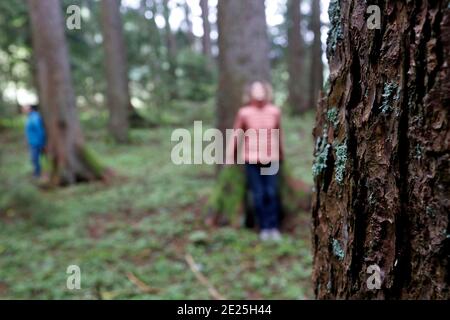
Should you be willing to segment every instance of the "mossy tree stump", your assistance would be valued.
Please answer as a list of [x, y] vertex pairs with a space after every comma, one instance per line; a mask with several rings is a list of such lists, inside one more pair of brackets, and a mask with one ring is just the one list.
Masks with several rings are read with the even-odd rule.
[[[218, 175], [217, 181], [206, 206], [207, 224], [212, 225], [223, 225], [230, 224], [236, 227], [244, 226], [248, 228], [253, 228], [257, 225], [257, 221], [254, 211], [251, 194], [248, 187], [243, 166], [227, 166], [222, 168]], [[310, 209], [311, 191], [309, 186], [302, 181], [294, 179], [288, 166], [283, 163], [280, 168], [279, 179], [279, 194], [281, 205], [281, 209], [280, 218], [283, 225], [289, 216], [295, 215]]]

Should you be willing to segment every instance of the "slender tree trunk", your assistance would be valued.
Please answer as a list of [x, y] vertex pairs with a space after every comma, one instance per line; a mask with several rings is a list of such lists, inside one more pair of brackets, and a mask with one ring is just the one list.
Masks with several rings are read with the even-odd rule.
[[203, 29], [204, 33], [202, 39], [202, 47], [203, 53], [208, 60], [212, 62], [212, 55], [211, 34], [211, 25], [209, 19], [209, 4], [208, 0], [200, 0], [200, 4], [202, 12]]
[[109, 130], [112, 137], [119, 143], [126, 143], [128, 140], [129, 118], [130, 108], [131, 104], [130, 99], [128, 73], [126, 52], [121, 19], [120, 14], [120, 0], [109, 0], [107, 1], [101, 1], [101, 18], [103, 33], [105, 56], [105, 60], [107, 87], [107, 103], [109, 110]]
[[264, 0], [226, 0], [218, 3], [219, 51], [219, 62], [220, 74], [218, 96], [218, 109], [217, 116], [219, 128], [223, 131], [228, 128], [232, 128], [234, 118], [238, 109], [242, 104], [244, 86], [253, 81], [270, 81], [269, 41], [268, 40], [265, 11]]
[[41, 109], [47, 130], [47, 138], [48, 154], [52, 164], [52, 183], [57, 184], [72, 184], [78, 181], [93, 180], [101, 177], [104, 171], [88, 151], [85, 146], [76, 109], [75, 96], [72, 85], [67, 46], [64, 34], [65, 25], [63, 19], [59, 0], [28, 0], [33, 40], [34, 54], [36, 63], [39, 86], [39, 93]]
[[382, 21], [380, 30], [369, 30], [366, 18], [367, 4], [363, 1], [348, 1], [331, 1], [329, 10], [331, 24], [327, 51], [330, 64], [330, 90], [320, 103], [314, 135], [317, 140], [315, 162], [313, 168], [316, 186], [313, 205], [314, 281], [317, 298], [434, 299], [449, 299], [450, 270], [449, 266], [450, 244], [449, 234], [450, 140], [449, 107], [450, 101], [450, 10], [447, 1], [379, 1]]
[[[158, 14], [158, 9], [156, 1], [141, 0], [140, 4], [140, 8], [142, 16], [145, 17], [145, 13], [148, 9], [152, 14], [152, 18], [148, 20], [144, 20], [147, 28], [145, 33], [149, 33], [149, 41], [151, 45], [154, 52], [155, 58], [158, 60], [162, 59], [160, 47], [162, 47], [163, 43], [161, 33], [156, 23], [155, 19]], [[160, 66], [160, 62], [156, 63], [156, 65]]]
[[176, 69], [176, 59], [177, 51], [175, 35], [173, 33], [170, 24], [170, 15], [169, 0], [163, 0], [163, 13], [166, 24], [165, 25], [165, 32], [167, 52], [168, 52], [169, 73], [173, 81], [176, 77], [175, 73]]
[[301, 32], [301, 14], [300, 10], [301, 0], [289, 0], [288, 3], [287, 19], [288, 27], [288, 70], [289, 76], [288, 89], [289, 91], [288, 102], [292, 112], [296, 114], [299, 114], [306, 111], [305, 93], [302, 86], [302, 80], [304, 53], [304, 47], [303, 38]]
[[185, 0], [184, 4], [185, 22], [187, 30], [187, 37], [189, 44], [189, 45], [192, 49], [195, 43], [195, 37], [193, 31], [193, 26], [191, 16], [191, 10], [189, 5], [187, 1]]
[[[166, 97], [166, 92], [158, 89], [165, 85], [167, 75], [165, 72], [161, 63], [164, 59], [161, 49], [164, 46], [160, 29], [158, 27], [155, 21], [155, 17], [157, 17], [158, 13], [157, 3], [155, 1], [141, 0], [140, 5], [141, 14], [143, 18], [141, 27], [145, 34], [152, 49], [152, 53], [147, 55], [146, 60], [153, 75], [153, 81], [152, 85], [155, 87], [154, 91], [158, 94], [153, 94], [151, 100], [155, 107], [155, 111], [151, 121], [146, 121], [148, 126], [158, 126], [161, 122], [160, 120], [162, 108], [167, 104], [168, 97]], [[152, 18], [150, 19], [145, 18], [145, 14], [146, 10], [152, 12]]]
[[322, 46], [321, 35], [321, 18], [320, 20], [321, 8], [320, 1], [312, 1], [311, 20], [311, 24], [310, 28], [314, 35], [314, 39], [312, 45], [311, 52], [312, 50], [311, 61], [310, 79], [309, 102], [307, 108], [310, 109], [315, 109], [318, 101], [320, 91], [322, 90], [324, 81], [323, 76]]

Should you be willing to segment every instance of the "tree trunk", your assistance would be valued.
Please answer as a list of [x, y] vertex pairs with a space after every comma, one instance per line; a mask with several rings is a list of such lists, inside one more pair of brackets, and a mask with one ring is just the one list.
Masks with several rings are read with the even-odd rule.
[[[244, 87], [254, 81], [270, 81], [269, 43], [266, 24], [264, 0], [228, 0], [218, 2], [219, 54], [219, 83], [217, 109], [217, 120], [218, 128], [226, 135], [226, 129], [231, 129], [238, 109], [243, 105]], [[216, 187], [212, 194], [208, 208], [212, 208], [212, 215], [221, 219], [225, 216], [232, 217], [239, 217], [239, 213], [245, 203], [246, 188], [244, 175], [241, 169], [235, 166], [224, 168], [218, 175]], [[227, 146], [224, 144], [224, 155]]]
[[449, 299], [449, 267], [450, 241], [449, 237], [450, 135], [448, 108], [450, 100], [450, 11], [447, 1], [410, 1], [406, 4], [393, 0], [380, 2], [382, 22], [380, 30], [370, 30], [367, 25], [366, 2], [354, 0], [350, 1], [331, 1], [329, 11], [331, 24], [327, 51], [330, 64], [330, 90], [319, 105], [314, 135], [317, 140], [314, 167], [316, 190], [313, 201], [314, 284], [317, 298], [424, 299]]
[[217, 117], [219, 128], [223, 132], [228, 128], [232, 128], [235, 115], [237, 111], [242, 104], [243, 92], [245, 85], [253, 81], [270, 81], [269, 43], [267, 31], [264, 0], [229, 0], [218, 2], [219, 52], [219, 69], [220, 74], [218, 96], [218, 108]]
[[185, 0], [184, 3], [185, 22], [186, 26], [186, 32], [189, 45], [192, 49], [195, 43], [195, 37], [193, 31], [193, 27], [191, 15], [191, 10], [188, 2]]
[[[177, 55], [176, 39], [174, 34], [172, 31], [170, 24], [170, 15], [169, 0], [163, 0], [163, 14], [165, 21], [165, 32], [167, 52], [168, 52], [169, 73], [173, 81], [176, 77], [176, 53]], [[173, 91], [171, 94], [172, 95], [177, 93]]]
[[[161, 113], [164, 106], [166, 105], [169, 98], [166, 90], [161, 90], [160, 88], [170, 82], [168, 78], [168, 74], [165, 71], [161, 62], [165, 60], [161, 49], [164, 46], [161, 32], [157, 25], [155, 20], [159, 13], [158, 10], [158, 5], [155, 1], [141, 0], [140, 4], [140, 8], [143, 19], [141, 27], [146, 35], [146, 38], [152, 49], [151, 53], [146, 56], [146, 61], [153, 75], [154, 92], [151, 99], [153, 104], [155, 105], [155, 111], [151, 120], [146, 120], [145, 127], [156, 126], [161, 125]], [[145, 11], [149, 11], [153, 14], [151, 19], [145, 19]], [[134, 128], [136, 123], [132, 122]]]
[[301, 32], [301, 14], [300, 10], [301, 0], [289, 0], [288, 3], [287, 17], [288, 29], [288, 70], [289, 76], [288, 89], [289, 91], [288, 102], [292, 112], [296, 114], [299, 114], [307, 110], [304, 98], [305, 94], [302, 85], [302, 79], [304, 55], [304, 49], [303, 38]]
[[92, 180], [102, 177], [104, 171], [102, 167], [93, 157], [90, 152], [86, 149], [76, 109], [75, 96], [72, 85], [67, 46], [64, 35], [64, 24], [60, 2], [56, 0], [29, 0], [29, 9], [31, 20], [33, 43], [39, 86], [40, 105], [47, 131], [47, 137], [48, 155], [52, 165], [51, 179], [54, 184], [72, 184], [78, 181]]
[[323, 67], [322, 54], [321, 27], [321, 18], [320, 20], [321, 8], [320, 1], [312, 1], [311, 19], [311, 23], [310, 28], [314, 35], [314, 39], [312, 45], [311, 52], [312, 50], [311, 60], [310, 81], [309, 100], [308, 109], [315, 109], [319, 98], [319, 94], [323, 87]]
[[210, 61], [212, 61], [212, 57], [211, 32], [211, 25], [209, 19], [209, 4], [208, 0], [200, 0], [200, 4], [202, 12], [203, 29], [204, 33], [202, 39], [202, 48], [204, 56]]
[[130, 98], [126, 52], [120, 13], [120, 0], [110, 0], [106, 1], [101, 1], [101, 18], [103, 33], [105, 56], [105, 60], [107, 87], [107, 103], [109, 110], [109, 123], [108, 125], [111, 136], [119, 143], [126, 143], [128, 139], [130, 105]]

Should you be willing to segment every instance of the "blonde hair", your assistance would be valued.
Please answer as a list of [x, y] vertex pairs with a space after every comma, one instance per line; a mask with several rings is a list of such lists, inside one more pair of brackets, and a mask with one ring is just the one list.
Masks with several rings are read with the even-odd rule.
[[252, 97], [251, 90], [254, 84], [258, 83], [262, 84], [265, 90], [266, 99], [266, 102], [271, 103], [273, 102], [273, 88], [271, 84], [269, 82], [265, 81], [255, 81], [250, 83], [245, 86], [242, 101], [244, 105], [249, 104], [251, 101]]

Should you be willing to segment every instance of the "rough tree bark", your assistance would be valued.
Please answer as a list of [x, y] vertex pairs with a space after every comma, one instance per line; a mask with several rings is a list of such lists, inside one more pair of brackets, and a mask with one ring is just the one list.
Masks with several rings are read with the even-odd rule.
[[209, 4], [208, 0], [200, 0], [200, 4], [202, 12], [202, 16], [203, 28], [204, 33], [202, 39], [202, 50], [205, 57], [210, 61], [212, 61], [212, 56], [211, 33], [211, 25], [209, 19]]
[[101, 22], [103, 34], [107, 88], [107, 103], [109, 111], [109, 121], [108, 126], [110, 134], [117, 143], [126, 143], [128, 139], [130, 100], [128, 74], [126, 52], [121, 19], [120, 14], [120, 0], [109, 0], [107, 1], [101, 1]]
[[235, 115], [242, 102], [244, 86], [253, 81], [270, 81], [269, 43], [268, 39], [266, 21], [264, 0], [229, 0], [218, 2], [219, 54], [219, 74], [218, 105], [217, 120], [219, 128], [223, 133], [226, 128], [232, 128]]
[[39, 88], [40, 105], [47, 131], [48, 155], [52, 165], [51, 179], [53, 183], [61, 185], [72, 184], [78, 181], [83, 181], [101, 178], [104, 172], [103, 168], [94, 158], [85, 146], [76, 109], [75, 96], [72, 85], [67, 46], [64, 34], [64, 24], [60, 2], [56, 0], [29, 0], [28, 3], [31, 20], [34, 54], [36, 65]]
[[[449, 267], [450, 241], [449, 237], [450, 133], [448, 110], [450, 103], [450, 12], [448, 1], [376, 1], [381, 9], [381, 29], [369, 30], [367, 23], [367, 4], [363, 1], [336, 1], [331, 1], [329, 11], [331, 24], [327, 52], [330, 63], [330, 89], [319, 105], [314, 135], [317, 140], [313, 170], [316, 177], [313, 204], [314, 283], [317, 298], [414, 299], [449, 299]], [[379, 290], [370, 290], [368, 283], [376, 286], [376, 274], [380, 275], [381, 285]], [[368, 269], [372, 265], [379, 266], [380, 272]]]
[[310, 29], [314, 34], [314, 38], [311, 49], [312, 53], [311, 59], [310, 82], [309, 96], [309, 100], [308, 109], [315, 109], [317, 104], [320, 92], [323, 87], [323, 66], [322, 55], [321, 26], [321, 18], [320, 20], [321, 8], [320, 1], [312, 1], [311, 20], [310, 25]]
[[300, 13], [301, 0], [289, 0], [287, 8], [288, 40], [287, 61], [288, 59], [288, 71], [289, 75], [288, 88], [289, 93], [288, 98], [288, 102], [292, 112], [295, 114], [303, 113], [306, 109], [305, 93], [302, 87], [302, 79], [304, 55], [304, 47], [303, 38], [301, 32], [301, 11]]

